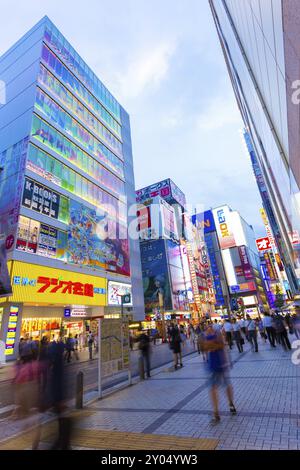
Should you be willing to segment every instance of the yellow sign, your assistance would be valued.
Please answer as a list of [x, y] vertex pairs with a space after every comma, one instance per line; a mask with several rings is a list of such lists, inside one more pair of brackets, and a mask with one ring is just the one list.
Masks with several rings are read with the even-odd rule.
[[14, 294], [7, 299], [11, 302], [27, 302], [41, 304], [70, 305], [101, 306], [106, 306], [106, 298], [107, 280], [102, 277], [87, 275], [48, 267], [13, 261], [11, 273], [11, 282]]

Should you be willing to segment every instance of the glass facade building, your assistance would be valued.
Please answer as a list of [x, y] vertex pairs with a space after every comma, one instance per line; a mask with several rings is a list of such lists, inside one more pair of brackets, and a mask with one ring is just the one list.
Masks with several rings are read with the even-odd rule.
[[[0, 80], [6, 84], [6, 102], [0, 106], [0, 165], [3, 169], [0, 176], [0, 235], [5, 244], [9, 267], [12, 274], [15, 262], [30, 266], [44, 266], [62, 271], [64, 277], [77, 272], [85, 276], [87, 284], [89, 276], [95, 276], [108, 281], [132, 284], [133, 312], [135, 319], [141, 319], [144, 315], [144, 309], [139, 242], [127, 237], [127, 228], [130, 221], [126, 208], [135, 203], [134, 177], [129, 116], [123, 108], [48, 18], [44, 18], [36, 25], [0, 58]], [[49, 299], [41, 297], [29, 299], [13, 292], [13, 296], [7, 299], [7, 317], [11, 302], [19, 305], [20, 319], [22, 315], [22, 305], [29, 303], [49, 306]], [[104, 314], [108, 305], [103, 298], [98, 305], [98, 314]], [[78, 299], [70, 297], [64, 301], [67, 305], [79, 303]], [[2, 320], [2, 337], [7, 324]], [[34, 316], [34, 306], [29, 315]], [[85, 305], [85, 298], [80, 303]]]
[[300, 234], [299, 190], [300, 184], [299, 103], [294, 96], [299, 77], [300, 44], [300, 34], [299, 23], [300, 3], [280, 0], [209, 0], [217, 31], [236, 98], [246, 128], [248, 143], [250, 142], [256, 159], [256, 164], [264, 182], [267, 198], [263, 198], [264, 207], [269, 217], [287, 275], [291, 292], [296, 293], [299, 289], [300, 269], [299, 232]]

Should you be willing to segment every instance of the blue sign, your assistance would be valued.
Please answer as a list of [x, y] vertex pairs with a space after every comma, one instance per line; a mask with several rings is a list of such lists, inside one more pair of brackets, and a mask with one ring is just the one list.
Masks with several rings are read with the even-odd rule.
[[233, 285], [235, 286], [230, 286], [231, 293], [232, 292], [239, 292], [240, 290], [240, 286], [238, 285]]
[[71, 309], [69, 308], [65, 308], [64, 311], [64, 317], [70, 317], [71, 315]]
[[216, 228], [213, 216], [212, 211], [208, 210], [203, 213], [196, 214], [192, 216], [192, 221], [193, 225], [202, 229], [204, 229], [204, 234], [205, 234], [216, 231]]

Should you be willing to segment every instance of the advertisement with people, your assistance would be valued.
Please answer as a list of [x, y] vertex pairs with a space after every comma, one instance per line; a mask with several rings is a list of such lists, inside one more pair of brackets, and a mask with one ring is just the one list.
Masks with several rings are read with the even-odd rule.
[[129, 256], [129, 248], [128, 239], [118, 239], [116, 234], [115, 238], [109, 237], [113, 234], [107, 229], [110, 222], [105, 213], [100, 214], [96, 210], [90, 209], [75, 201], [71, 201], [70, 208], [70, 221], [68, 231], [67, 260], [70, 264], [77, 264], [89, 266], [98, 269], [104, 269], [115, 272], [119, 274], [130, 275]]
[[166, 255], [164, 240], [156, 240], [146, 241], [141, 243], [141, 257], [143, 277], [143, 283], [145, 307], [146, 313], [152, 313], [154, 309], [159, 307], [165, 311], [172, 309], [171, 292], [168, 274], [167, 258]]

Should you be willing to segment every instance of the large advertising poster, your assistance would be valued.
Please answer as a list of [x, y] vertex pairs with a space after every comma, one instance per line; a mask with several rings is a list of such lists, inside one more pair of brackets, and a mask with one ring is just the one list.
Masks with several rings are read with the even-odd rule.
[[67, 261], [72, 264], [77, 264], [90, 266], [97, 269], [104, 269], [121, 274], [130, 276], [129, 253], [129, 248], [128, 239], [119, 239], [117, 236], [118, 231], [116, 229], [115, 238], [109, 238], [109, 232], [107, 231], [108, 221], [106, 214], [99, 215], [95, 210], [90, 209], [75, 201], [71, 201], [70, 206], [70, 220], [68, 234]]
[[0, 297], [6, 297], [11, 295], [12, 294], [12, 290], [10, 278], [7, 265], [7, 251], [6, 246], [4, 241], [0, 241]]
[[225, 249], [237, 246], [235, 240], [230, 223], [230, 211], [227, 205], [219, 208], [214, 209], [213, 212], [215, 222], [220, 245], [221, 249]]
[[186, 284], [185, 283], [185, 279], [181, 257], [180, 245], [177, 243], [167, 239], [167, 250], [169, 266], [172, 288], [172, 298], [173, 308], [176, 310], [184, 310], [188, 301]]
[[146, 313], [152, 313], [154, 309], [159, 307], [165, 311], [172, 309], [171, 294], [168, 272], [167, 260], [164, 240], [150, 240], [141, 243], [141, 257], [143, 277], [143, 282], [145, 306]]
[[15, 240], [18, 221], [19, 216], [21, 196], [23, 188], [26, 159], [28, 144], [28, 136], [0, 154], [0, 167], [3, 169], [0, 175], [0, 235], [4, 236], [7, 241], [6, 246], [7, 250], [9, 251], [13, 249], [15, 245]]

